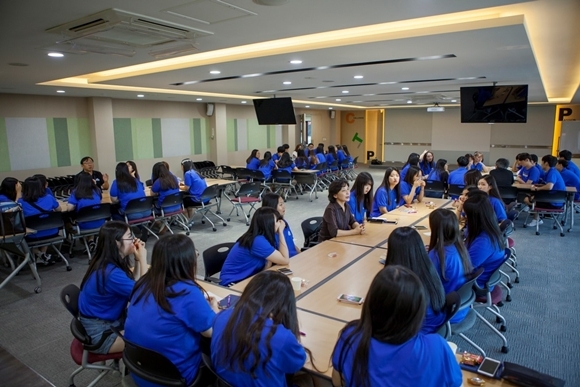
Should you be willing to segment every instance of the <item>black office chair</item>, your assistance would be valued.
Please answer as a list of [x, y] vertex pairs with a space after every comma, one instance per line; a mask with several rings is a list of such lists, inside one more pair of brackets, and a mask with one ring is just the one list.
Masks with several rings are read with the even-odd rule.
[[[219, 208], [218, 207], [220, 191], [218, 185], [214, 183], [214, 185], [207, 187], [203, 192], [199, 198], [199, 204], [192, 207], [197, 209], [195, 214], [199, 214], [202, 216], [201, 223], [205, 224], [206, 219], [212, 226], [213, 231], [217, 231], [215, 225], [212, 221], [207, 215], [209, 213], [221, 220], [224, 227], [228, 225], [225, 220], [215, 212], [211, 211], [213, 207]], [[215, 199], [214, 203], [210, 202]]]
[[[140, 226], [157, 239], [159, 239], [158, 235], [152, 231], [151, 227], [155, 221], [155, 217], [153, 211], [153, 203], [156, 198], [151, 196], [138, 198], [129, 201], [125, 209], [125, 222], [131, 226]], [[129, 219], [128, 216], [132, 214], [136, 214], [138, 213], [147, 213], [148, 215], [133, 219]], [[147, 239], [142, 237], [141, 239]], [[147, 234], [144, 235], [146, 238]]]
[[463, 190], [465, 187], [465, 185], [458, 185], [450, 184], [448, 190], [448, 197], [457, 198], [462, 195]]
[[314, 246], [318, 243], [318, 233], [319, 233], [323, 218], [321, 217], [312, 217], [305, 220], [301, 223], [301, 227], [303, 232], [304, 238], [304, 248], [308, 248]]
[[101, 220], [108, 221], [111, 217], [111, 204], [105, 203], [89, 206], [82, 208], [75, 214], [73, 216], [74, 221], [71, 229], [68, 235], [71, 241], [69, 252], [69, 257], [73, 259], [74, 255], [73, 248], [76, 240], [79, 239], [83, 241], [85, 249], [88, 255], [89, 261], [93, 258], [86, 238], [90, 236], [98, 236], [101, 227], [89, 229], [83, 229], [79, 227], [79, 223], [81, 223]]
[[231, 242], [228, 242], [213, 246], [207, 249], [203, 253], [203, 260], [205, 269], [205, 273], [204, 280], [210, 282], [219, 283], [221, 280], [212, 276], [221, 271], [224, 263], [231, 249], [235, 243]]
[[207, 368], [216, 378], [216, 380], [214, 384], [214, 387], [234, 387], [231, 385], [226, 381], [218, 375], [213, 366], [210, 355], [207, 354], [202, 352], [202, 359], [204, 364]]
[[443, 310], [445, 314], [445, 319], [441, 325], [437, 330], [436, 333], [442, 336], [443, 338], [448, 339], [451, 337], [451, 329], [448, 323], [451, 319], [454, 316], [461, 306], [461, 298], [457, 292], [452, 292], [448, 294], [447, 293], [446, 298], [445, 305]]
[[48, 212], [26, 217], [26, 221], [27, 227], [40, 231], [48, 230], [57, 228], [59, 230], [56, 235], [37, 238], [27, 238], [27, 244], [30, 249], [48, 246], [53, 249], [66, 265], [66, 270], [68, 271], [73, 270], [65, 256], [61, 253], [60, 248], [67, 236], [63, 219], [63, 214], [59, 212]]
[[[185, 210], [183, 206], [183, 192], [178, 192], [170, 195], [167, 195], [159, 205], [160, 215], [156, 216], [156, 220], [162, 222], [171, 234], [174, 233], [170, 226], [171, 224], [176, 223], [184, 230], [186, 235], [190, 235], [190, 230], [187, 224], [187, 218], [184, 214]], [[179, 207], [171, 211], [166, 210], [173, 207]]]
[[445, 185], [443, 182], [439, 181], [431, 180], [427, 180], [426, 183], [424, 190], [425, 194], [426, 197], [437, 198], [443, 198], [443, 197], [445, 193]]
[[272, 170], [272, 184], [274, 188], [274, 192], [278, 193], [281, 192], [280, 194], [283, 198], [286, 201], [289, 194], [294, 192], [297, 200], [298, 198], [298, 193], [295, 186], [292, 182], [293, 178], [291, 173], [285, 170]]
[[[530, 214], [542, 215], [544, 219], [553, 218], [553, 229], [559, 228], [561, 237], [565, 236], [563, 225], [565, 221], [567, 197], [567, 191], [539, 191], [534, 193], [534, 201], [532, 209], [528, 213], [523, 226], [526, 229], [528, 220]], [[542, 204], [562, 204], [560, 208], [542, 207]], [[536, 222], [536, 235], [540, 235], [538, 222]], [[561, 216], [563, 220], [559, 220]]]
[[[255, 206], [261, 202], [262, 184], [259, 180], [242, 184], [235, 194], [235, 198], [231, 199], [227, 196], [232, 205], [232, 209], [227, 218], [228, 223], [235, 209], [237, 217], [239, 215], [238, 210], [241, 210], [245, 217], [246, 222], [246, 226], [249, 226], [250, 219], [252, 211], [256, 209]], [[250, 206], [248, 213], [245, 213], [244, 206]]]
[[[69, 284], [63, 288], [60, 294], [60, 299], [65, 308], [69, 311], [73, 317], [71, 321], [70, 327], [73, 338], [70, 348], [70, 353], [73, 360], [80, 367], [71, 374], [69, 378], [69, 386], [75, 387], [74, 379], [79, 373], [85, 370], [96, 370], [100, 372], [96, 378], [91, 382], [89, 386], [94, 386], [111, 371], [119, 371], [119, 361], [123, 356], [122, 352], [103, 354], [97, 354], [90, 352], [99, 348], [102, 344], [114, 331], [106, 331], [102, 336], [99, 342], [93, 344], [90, 336], [86, 332], [82, 324], [79, 319], [78, 299], [80, 294], [80, 290], [75, 284]], [[105, 363], [110, 360], [114, 360], [112, 364], [108, 365]]]

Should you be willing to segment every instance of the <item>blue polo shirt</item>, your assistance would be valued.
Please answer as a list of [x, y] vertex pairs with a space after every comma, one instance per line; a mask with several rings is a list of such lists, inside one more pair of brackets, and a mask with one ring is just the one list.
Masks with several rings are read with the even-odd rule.
[[540, 173], [538, 169], [533, 166], [529, 168], [522, 168], [519, 173], [520, 178], [525, 182], [527, 183], [536, 184], [539, 182], [540, 178]]
[[408, 195], [411, 194], [413, 195], [413, 201], [420, 194], [421, 188], [422, 187], [417, 187], [415, 190], [414, 194], [412, 194], [412, 185], [404, 181], [400, 181], [400, 195], [401, 193], [400, 205], [406, 204], [405, 203], [405, 201], [403, 197]]
[[[93, 191], [93, 195], [91, 199], [85, 198], [77, 199], [75, 195], [75, 191], [73, 191], [68, 200], [69, 204], [75, 205], [75, 211], [77, 212], [84, 207], [88, 207], [100, 204], [102, 199], [100, 191]], [[78, 225], [80, 229], [93, 229], [101, 227], [105, 223], [105, 219], [101, 219], [103, 220], [99, 220], [84, 222], [79, 222]]]
[[377, 217], [381, 215], [379, 207], [385, 207], [389, 211], [393, 210], [399, 206], [399, 202], [397, 201], [396, 192], [395, 190], [389, 190], [389, 193], [384, 186], [380, 186], [377, 190], [374, 196], [372, 208], [371, 213], [371, 217]]
[[[180, 295], [166, 299], [174, 313], [168, 313], [157, 304], [151, 293], [137, 302], [135, 295], [131, 300], [127, 313], [127, 318], [125, 324], [125, 337], [136, 344], [158, 352], [166, 357], [175, 365], [189, 385], [196, 377], [201, 361], [201, 351], [200, 347], [201, 333], [211, 328], [215, 318], [215, 314], [211, 308], [200, 288], [190, 281], [183, 281], [175, 284], [168, 288], [169, 292]], [[145, 381], [132, 374], [135, 381], [140, 387], [158, 385]], [[142, 327], [144, 321], [148, 322], [146, 328]]]
[[[161, 188], [161, 183], [160, 179], [155, 180], [151, 188], [151, 192], [158, 194], [158, 198], [156, 203], [156, 207], [160, 209], [160, 205], [167, 196], [176, 194], [180, 192], [178, 179], [174, 175], [173, 177], [176, 184], [176, 188], [169, 188], [165, 190]], [[176, 211], [180, 209], [180, 204], [175, 206], [168, 207], [164, 209], [165, 213]]]
[[319, 163], [323, 163], [326, 162], [326, 158], [324, 154], [325, 153], [317, 153], [316, 156], [319, 162]]
[[459, 167], [459, 168], [450, 172], [449, 175], [448, 180], [448, 184], [453, 185], [465, 185], [465, 181], [464, 176], [467, 172], [469, 170], [465, 167]]
[[[339, 161], [330, 153], [329, 152], [326, 156], [326, 161], [329, 168], [330, 166], [330, 165], [336, 161]], [[336, 166], [331, 169], [333, 170], [337, 170], [338, 168], [338, 166]]]
[[263, 270], [266, 264], [266, 258], [273, 253], [275, 249], [262, 234], [255, 237], [250, 249], [242, 248], [238, 241], [231, 249], [224, 263], [220, 276], [222, 286], [226, 286], [232, 283], [241, 281]]
[[362, 224], [365, 218], [365, 213], [366, 215], [368, 209], [364, 208], [364, 201], [359, 202], [357, 203], [356, 195], [356, 191], [351, 191], [349, 201], [348, 203], [351, 211], [356, 221], [360, 224]]
[[[484, 231], [467, 247], [469, 253], [474, 271], [483, 266], [484, 271], [478, 279], [477, 282], [480, 287], [484, 287], [493, 272], [498, 268], [504, 257], [504, 249], [493, 244], [489, 236]], [[490, 290], [493, 290], [493, 286]]]
[[207, 187], [207, 183], [195, 170], [190, 170], [185, 173], [184, 178], [184, 184], [189, 187], [189, 194], [195, 198], [198, 202], [204, 191]]
[[[55, 209], [59, 207], [59, 204], [53, 196], [44, 194], [46, 195], [39, 198], [34, 204], [44, 210], [44, 212], [51, 212]], [[22, 207], [24, 216], [27, 217], [42, 214], [43, 212], [38, 210], [29, 203], [20, 198], [17, 201], [20, 205]], [[26, 238], [32, 239], [36, 239], [50, 236], [58, 234], [58, 228], [53, 228], [55, 229], [50, 229], [36, 232], [35, 234], [29, 234]]]
[[411, 165], [409, 164], [407, 164], [407, 165], [403, 167], [400, 173], [400, 180], [401, 182], [405, 180], [404, 179]]
[[0, 203], [3, 202], [13, 202], [13, 200], [12, 200], [6, 196], [2, 194], [0, 194]]
[[[580, 200], [580, 177], [576, 176], [573, 172], [567, 169], [563, 169], [560, 173], [564, 182], [567, 188], [568, 187], [575, 187], [577, 191], [574, 196], [574, 200]], [[0, 201], [2, 201], [1, 198]]]
[[[454, 245], [449, 245], [444, 247], [445, 257], [445, 266], [444, 270], [446, 279], [444, 281], [442, 274], [441, 261], [437, 249], [431, 250], [428, 255], [432, 262], [440, 277], [446, 294], [456, 291], [466, 282], [466, 275], [459, 252]], [[467, 308], [456, 313], [450, 321], [452, 323], [458, 323], [463, 321], [468, 312]]]
[[420, 163], [419, 161], [419, 166], [422, 172], [423, 176], [427, 176], [431, 173], [434, 168], [434, 163], [429, 163], [425, 161], [421, 161]]
[[[566, 191], [566, 184], [565, 184], [561, 174], [553, 167], [546, 172], [544, 177], [545, 183], [551, 183], [554, 185], [550, 191]], [[560, 207], [564, 205], [564, 203], [550, 203], [555, 207]]]
[[574, 162], [570, 161], [568, 161], [568, 165], [567, 169], [571, 171], [577, 176], [580, 178], [580, 169]]
[[489, 199], [491, 204], [493, 208], [498, 221], [498, 222], [502, 222], [503, 220], [507, 219], [507, 216], [504, 203], [500, 200], [495, 197], [489, 195]]
[[[293, 234], [287, 221], [285, 219], [284, 221], [286, 225], [286, 226], [283, 232], [285, 241], [288, 249], [289, 255], [290, 259], [291, 258], [299, 253], [296, 249], [296, 247]], [[276, 234], [276, 238], [278, 241], [278, 234]]]
[[[228, 322], [232, 315], [233, 309], [231, 308], [218, 313], [214, 323], [211, 345], [212, 362], [217, 374], [233, 386], [256, 387], [287, 387], [286, 374], [294, 374], [302, 368], [306, 361], [306, 353], [304, 348], [293, 333], [281, 324], [277, 326], [269, 342], [271, 356], [264, 369], [260, 363], [255, 372], [256, 378], [251, 377], [250, 368], [254, 361], [254, 354], [250, 353], [242, 369], [229, 370], [225, 364], [218, 364], [218, 357], [221, 347], [221, 341]], [[271, 319], [267, 319], [261, 334], [259, 345], [260, 358], [265, 359], [268, 354], [267, 339], [273, 328], [273, 323]]]
[[[462, 373], [454, 354], [445, 340], [437, 334], [424, 335], [420, 333], [403, 344], [390, 344], [371, 338], [368, 356], [368, 374], [369, 386], [394, 387], [409, 386], [436, 386], [457, 387], [462, 385]], [[332, 366], [343, 376], [346, 386], [352, 386], [353, 367], [355, 355], [360, 340], [360, 336], [351, 341], [352, 345], [345, 349], [344, 356], [341, 363], [341, 352], [345, 344], [345, 340], [352, 331], [352, 327], [342, 332], [332, 355]]]
[[252, 170], [258, 170], [259, 168], [260, 163], [260, 159], [259, 159], [255, 157], [247, 164], [246, 168]]
[[144, 187], [142, 182], [136, 179], [136, 190], [131, 192], [123, 192], [119, 191], [117, 185], [116, 179], [111, 186], [110, 191], [110, 196], [118, 198], [120, 205], [120, 213], [123, 214], [129, 201], [136, 199], [145, 197]]
[[117, 321], [126, 307], [135, 283], [134, 279], [130, 278], [123, 270], [112, 264], [108, 264], [105, 269], [104, 284], [104, 294], [100, 294], [97, 285], [97, 273], [100, 281], [101, 277], [100, 271], [96, 271], [91, 274], [81, 290], [79, 297], [79, 309], [82, 316], [90, 318], [96, 318], [108, 321]]
[[276, 165], [273, 160], [269, 160], [269, 161], [267, 164], [263, 166], [259, 166], [258, 170], [262, 172], [264, 175], [266, 179], [270, 179], [272, 171], [275, 167]]
[[483, 164], [480, 162], [476, 164], [472, 164], [471, 169], [472, 170], [477, 170], [481, 172], [483, 171]]

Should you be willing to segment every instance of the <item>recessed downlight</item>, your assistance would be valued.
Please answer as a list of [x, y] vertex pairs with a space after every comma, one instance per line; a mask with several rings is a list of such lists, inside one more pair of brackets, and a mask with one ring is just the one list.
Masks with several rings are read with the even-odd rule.
[[221, 74], [221, 71], [217, 70], [212, 70], [211, 69], [210, 74], [218, 75], [216, 74]]
[[241, 101], [242, 104], [246, 104], [248, 102], [246, 101]]
[[409, 90], [409, 87], [403, 87], [400, 89], [405, 90]]
[[410, 104], [412, 103], [412, 100], [408, 100], [407, 103]]
[[200, 98], [196, 98], [197, 101], [201, 101], [204, 99]]
[[450, 101], [452, 102], [453, 103], [454, 103], [458, 101], [454, 99]]
[[291, 60], [290, 63], [293, 64], [302, 64], [302, 60]]
[[138, 94], [137, 97], [139, 98], [143, 98], [146, 97], [142, 94]]
[[290, 81], [284, 81], [283, 84], [285, 85], [289, 85], [293, 83]]
[[348, 90], [344, 90], [343, 89], [342, 94], [347, 94], [350, 92]]
[[50, 57], [59, 58], [64, 57], [64, 54], [56, 52], [51, 52], [47, 54]]
[[354, 79], [362, 79], [365, 77], [362, 75], [356, 75], [355, 74]]
[[57, 93], [61, 93], [61, 94], [66, 92], [63, 90], [56, 90]]
[[306, 105], [305, 108], [310, 108], [310, 105]]
[[327, 109], [331, 110], [334, 108], [330, 107]]
[[340, 102], [342, 100], [340, 99], [336, 99], [337, 102]]

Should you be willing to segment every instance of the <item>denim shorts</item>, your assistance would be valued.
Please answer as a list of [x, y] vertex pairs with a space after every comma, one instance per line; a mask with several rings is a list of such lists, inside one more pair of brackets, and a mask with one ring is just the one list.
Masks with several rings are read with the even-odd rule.
[[[82, 317], [81, 315], [80, 320], [87, 334], [91, 338], [91, 342], [95, 344], [100, 341], [102, 336], [105, 331], [109, 330], [112, 325], [119, 326], [122, 324], [118, 321], [108, 321], [99, 319]], [[98, 349], [90, 352], [100, 354], [107, 354], [118, 336], [114, 332], [107, 337], [107, 338]]]

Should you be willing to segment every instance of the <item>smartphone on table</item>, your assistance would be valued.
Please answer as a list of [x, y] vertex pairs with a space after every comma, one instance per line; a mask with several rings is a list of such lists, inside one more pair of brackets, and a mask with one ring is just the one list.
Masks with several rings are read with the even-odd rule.
[[291, 269], [287, 268], [280, 268], [278, 269], [277, 270], [277, 271], [283, 274], [288, 276], [293, 274], [293, 271]]
[[496, 377], [495, 376], [501, 364], [501, 362], [497, 360], [485, 357], [484, 359], [479, 367], [477, 372], [484, 375], [492, 377]]
[[338, 296], [338, 301], [341, 302], [353, 304], [360, 305], [364, 302], [364, 298], [362, 297], [351, 295], [346, 294], [342, 294]]

